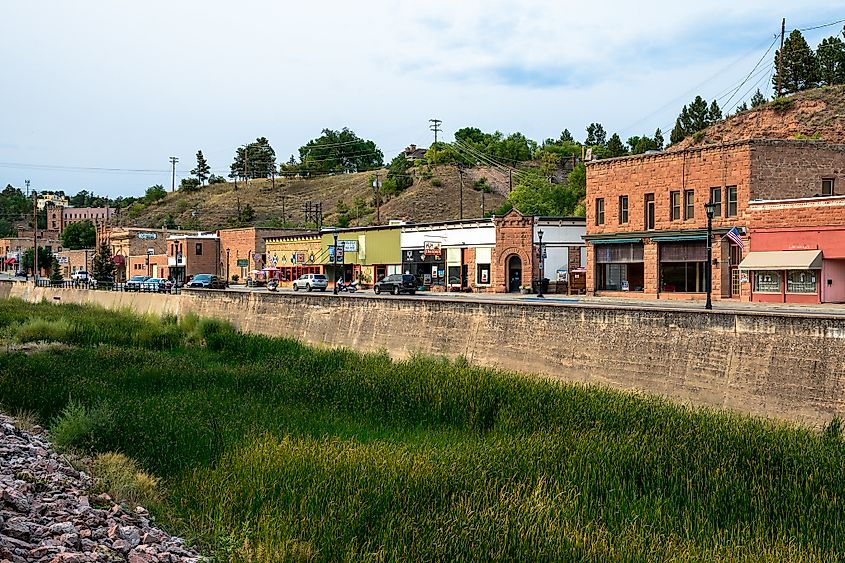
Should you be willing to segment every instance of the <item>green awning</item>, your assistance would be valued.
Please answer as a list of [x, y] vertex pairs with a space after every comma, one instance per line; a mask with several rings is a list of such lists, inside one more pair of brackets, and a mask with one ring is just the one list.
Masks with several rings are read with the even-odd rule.
[[642, 238], [638, 237], [634, 238], [619, 238], [599, 239], [595, 239], [587, 241], [593, 244], [614, 244], [637, 243], [642, 242]]
[[686, 241], [706, 241], [707, 237], [706, 233], [704, 234], [689, 234], [667, 235], [662, 236], [658, 235], [653, 236], [652, 239], [657, 242]]

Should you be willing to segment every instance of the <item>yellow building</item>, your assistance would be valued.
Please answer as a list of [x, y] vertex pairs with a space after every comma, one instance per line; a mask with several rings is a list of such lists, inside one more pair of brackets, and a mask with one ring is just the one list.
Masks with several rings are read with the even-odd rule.
[[304, 274], [311, 273], [325, 274], [325, 267], [329, 262], [328, 248], [322, 246], [322, 236], [318, 233], [299, 234], [264, 238], [265, 246], [266, 266], [261, 274], [253, 274], [251, 278], [266, 281], [267, 278], [278, 279], [281, 286], [289, 287], [292, 281]]
[[[388, 225], [345, 229], [326, 230], [322, 231], [322, 245], [326, 250], [327, 274], [331, 282], [342, 275], [346, 281], [358, 281], [363, 285], [368, 285], [390, 274], [401, 273], [402, 267], [400, 243], [401, 225]], [[337, 235], [338, 243], [343, 249], [342, 267], [335, 269], [332, 265], [334, 253], [335, 235]]]

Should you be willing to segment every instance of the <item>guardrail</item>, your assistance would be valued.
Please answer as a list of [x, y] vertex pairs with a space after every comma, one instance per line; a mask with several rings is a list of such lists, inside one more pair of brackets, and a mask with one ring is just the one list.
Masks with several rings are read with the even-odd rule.
[[142, 283], [129, 285], [125, 283], [105, 282], [98, 282], [95, 280], [70, 280], [54, 281], [47, 278], [41, 278], [36, 280], [36, 286], [41, 287], [60, 289], [78, 289], [104, 291], [135, 292], [146, 293], [175, 294], [181, 294], [181, 286], [174, 285], [169, 288], [155, 284], [148, 284]]

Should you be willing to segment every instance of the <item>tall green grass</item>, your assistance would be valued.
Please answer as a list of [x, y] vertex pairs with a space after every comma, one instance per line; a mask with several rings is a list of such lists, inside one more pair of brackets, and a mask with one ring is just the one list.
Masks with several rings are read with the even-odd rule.
[[845, 448], [838, 425], [823, 434], [728, 413], [683, 408], [655, 398], [525, 378], [440, 359], [418, 357], [396, 363], [384, 354], [359, 354], [346, 350], [314, 350], [293, 341], [238, 334], [225, 324], [195, 318], [162, 320], [76, 307], [0, 302], [0, 330], [11, 339], [24, 330], [21, 318], [46, 319], [70, 327], [51, 336], [74, 346], [71, 350], [0, 354], [0, 401], [7, 409], [30, 411], [59, 430], [63, 412], [114, 413], [83, 434], [82, 445], [96, 452], [119, 451], [138, 461], [142, 469], [161, 478], [162, 502], [156, 514], [180, 533], [193, 537], [224, 560], [570, 560], [831, 561], [845, 558]]

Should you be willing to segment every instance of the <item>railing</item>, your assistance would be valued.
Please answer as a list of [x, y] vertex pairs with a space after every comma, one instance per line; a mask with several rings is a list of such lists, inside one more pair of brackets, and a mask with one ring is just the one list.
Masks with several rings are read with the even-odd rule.
[[144, 283], [132, 284], [109, 282], [98, 282], [95, 280], [70, 280], [54, 281], [47, 278], [40, 278], [36, 280], [37, 287], [42, 287], [60, 289], [77, 289], [107, 291], [150, 293], [171, 294], [180, 294], [182, 287], [175, 285], [167, 288], [162, 285]]

